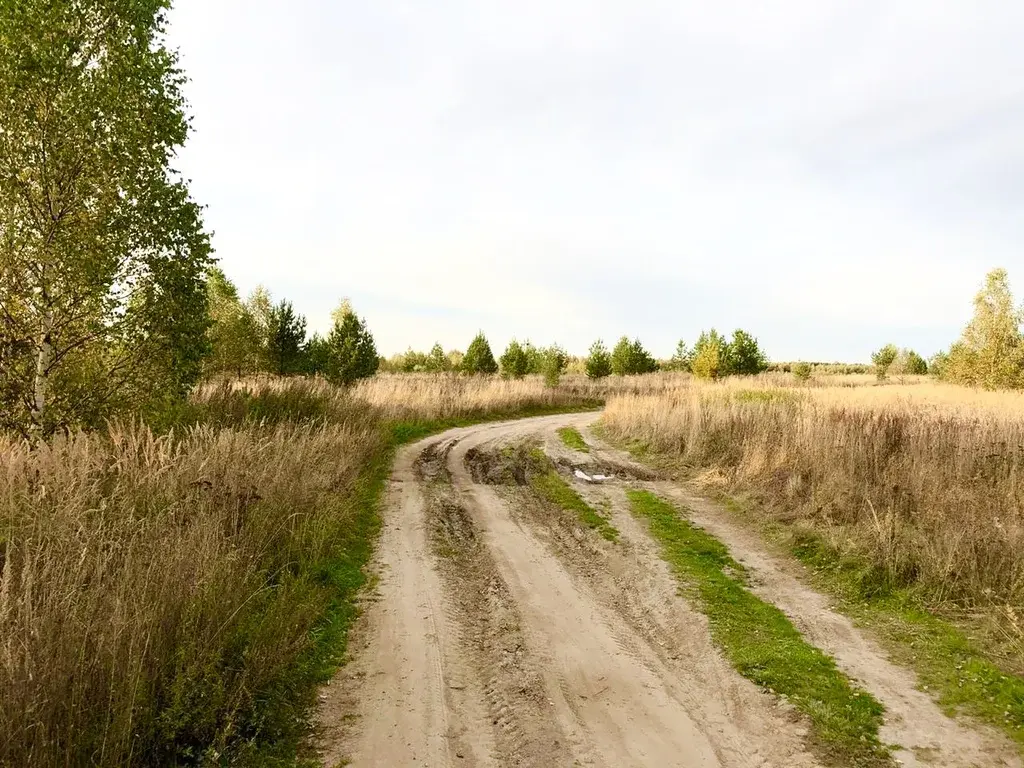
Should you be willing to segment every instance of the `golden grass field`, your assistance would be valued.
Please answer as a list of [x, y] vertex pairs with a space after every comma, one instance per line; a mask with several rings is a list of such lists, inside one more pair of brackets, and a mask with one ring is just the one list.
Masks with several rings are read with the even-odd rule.
[[623, 394], [610, 396], [602, 422], [611, 437], [641, 443], [688, 466], [705, 485], [728, 492], [755, 492], [765, 512], [779, 520], [813, 530], [841, 552], [851, 553], [875, 566], [878, 575], [892, 585], [922, 590], [932, 602], [966, 614], [982, 611], [997, 616], [1008, 640], [1024, 651], [1024, 395], [1016, 392], [984, 392], [935, 382], [920, 376], [879, 385], [869, 376], [820, 377], [808, 387], [774, 375], [762, 379], [732, 380], [713, 384], [690, 381], [658, 394]]

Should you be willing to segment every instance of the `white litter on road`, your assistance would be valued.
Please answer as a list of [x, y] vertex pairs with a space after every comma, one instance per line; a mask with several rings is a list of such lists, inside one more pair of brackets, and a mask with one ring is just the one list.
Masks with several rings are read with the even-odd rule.
[[592, 475], [585, 474], [582, 470], [576, 469], [574, 472], [575, 477], [590, 482], [601, 482], [607, 480], [613, 479], [613, 476], [600, 474]]

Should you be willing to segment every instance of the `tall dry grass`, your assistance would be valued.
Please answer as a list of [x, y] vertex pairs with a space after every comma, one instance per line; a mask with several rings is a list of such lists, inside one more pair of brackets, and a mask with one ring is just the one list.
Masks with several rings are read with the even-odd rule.
[[[609, 386], [567, 377], [559, 387], [547, 389], [539, 378], [521, 381], [424, 375], [379, 377], [346, 391], [314, 379], [271, 379], [212, 383], [200, 389], [188, 404], [160, 416], [154, 426], [115, 425], [103, 433], [74, 433], [38, 447], [0, 436], [0, 766], [146, 766], [255, 761], [275, 744], [295, 745], [316, 685], [336, 662], [373, 540], [375, 491], [384, 476], [391, 421], [416, 420], [419, 424], [593, 404]], [[616, 383], [624, 391], [635, 391], [637, 384]]]
[[360, 549], [368, 547], [372, 524], [360, 503], [361, 472], [384, 447], [378, 420], [366, 407], [338, 409], [332, 419], [270, 425], [244, 420], [245, 401], [239, 401], [238, 426], [199, 425], [161, 436], [140, 425], [112, 426], [107, 434], [73, 434], [34, 449], [13, 439], [0, 440], [0, 764], [14, 766], [139, 766], [195, 764], [227, 755], [236, 758], [295, 729], [312, 690], [330, 660], [316, 639], [340, 626], [339, 601], [358, 586]]
[[769, 502], [765, 508], [784, 520], [812, 528], [839, 550], [853, 552], [875, 565], [875, 575], [891, 585], [912, 585], [927, 592], [934, 601], [948, 601], [969, 610], [979, 606], [1002, 606], [1010, 616], [1024, 616], [1024, 395], [980, 392], [915, 379], [915, 386], [827, 386], [796, 388], [739, 381], [716, 385], [692, 384], [656, 395], [621, 395], [610, 398], [603, 418], [611, 436], [641, 442], [677, 458], [732, 488], [753, 489]]
[[690, 378], [685, 374], [667, 374], [652, 376], [610, 377], [593, 381], [582, 375], [565, 375], [556, 387], [548, 387], [541, 376], [530, 376], [516, 380], [493, 377], [471, 377], [454, 374], [390, 374], [377, 376], [360, 382], [353, 388], [353, 395], [378, 408], [391, 420], [412, 419], [443, 420], [478, 417], [483, 415], [528, 413], [533, 410], [597, 406], [613, 393], [634, 393], [666, 390], [680, 386]]

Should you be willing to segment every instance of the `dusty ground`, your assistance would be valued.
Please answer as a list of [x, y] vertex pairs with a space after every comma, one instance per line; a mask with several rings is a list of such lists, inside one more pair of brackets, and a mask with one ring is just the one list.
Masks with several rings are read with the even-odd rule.
[[[645, 530], [626, 511], [624, 486], [649, 487], [692, 508], [694, 520], [719, 538], [753, 571], [759, 594], [785, 611], [803, 633], [884, 703], [889, 713], [883, 739], [903, 746], [896, 756], [906, 765], [967, 766], [1020, 766], [1013, 750], [994, 734], [966, 728], [944, 716], [927, 695], [916, 690], [912, 673], [891, 664], [877, 647], [801, 582], [790, 566], [763, 551], [756, 537], [736, 527], [714, 504], [650, 477], [649, 472], [588, 436], [592, 454], [576, 454], [560, 444], [554, 430], [569, 424], [584, 429], [597, 415], [579, 413], [456, 429], [402, 449], [395, 462], [385, 513], [385, 525], [375, 565], [379, 580], [352, 639], [353, 659], [321, 696], [321, 753], [326, 765], [381, 766], [606, 766], [724, 766], [817, 766], [805, 744], [806, 728], [794, 712], [738, 675], [712, 645], [705, 618], [687, 604]], [[553, 518], [516, 489], [517, 476], [504, 486], [492, 485], [474, 457], [537, 436], [557, 464], [610, 472], [616, 479], [599, 485], [576, 484], [581, 494], [610, 517], [622, 536], [614, 545], [575, 525], [567, 516]]]

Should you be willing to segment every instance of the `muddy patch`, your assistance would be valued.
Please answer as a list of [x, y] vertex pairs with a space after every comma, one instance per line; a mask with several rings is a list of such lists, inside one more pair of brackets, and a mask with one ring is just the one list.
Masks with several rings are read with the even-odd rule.
[[544, 474], [550, 470], [549, 460], [534, 445], [526, 443], [516, 443], [488, 450], [470, 448], [465, 455], [465, 464], [474, 482], [480, 484], [526, 486], [535, 477]]

